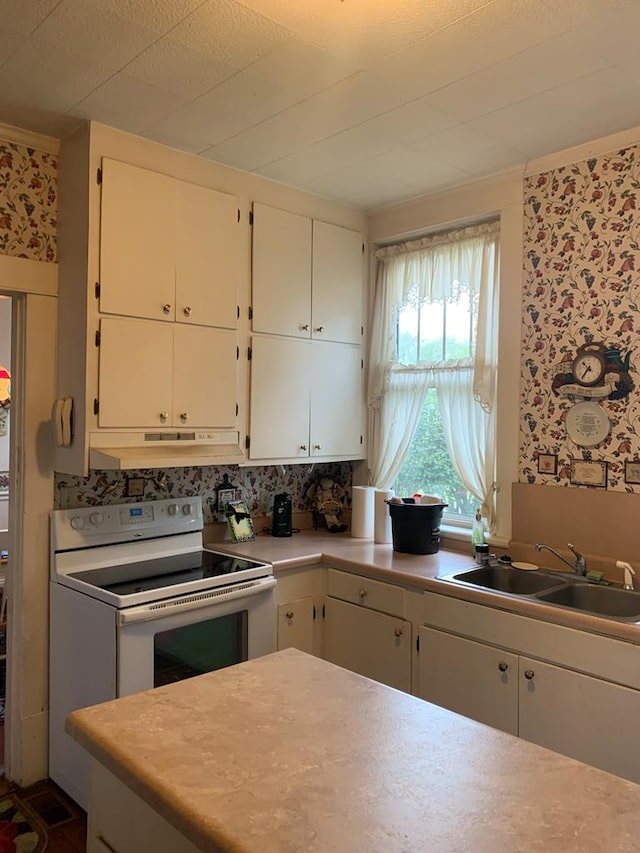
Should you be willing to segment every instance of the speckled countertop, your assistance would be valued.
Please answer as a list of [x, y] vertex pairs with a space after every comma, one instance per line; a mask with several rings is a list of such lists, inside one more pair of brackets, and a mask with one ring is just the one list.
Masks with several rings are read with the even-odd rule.
[[292, 649], [206, 675], [72, 713], [66, 726], [71, 736], [202, 851], [273, 853], [410, 853], [427, 850], [436, 853], [528, 853], [637, 851], [640, 834], [640, 786], [467, 719]]
[[515, 596], [457, 585], [442, 580], [443, 576], [476, 566], [470, 554], [442, 549], [434, 555], [413, 555], [394, 552], [392, 546], [375, 544], [372, 539], [357, 539], [347, 535], [308, 530], [288, 538], [277, 538], [262, 534], [249, 543], [211, 542], [208, 547], [273, 564], [276, 575], [302, 566], [319, 563], [392, 583], [396, 582], [426, 591], [439, 593], [554, 623], [640, 644], [640, 623], [619, 621], [548, 604], [522, 596]]

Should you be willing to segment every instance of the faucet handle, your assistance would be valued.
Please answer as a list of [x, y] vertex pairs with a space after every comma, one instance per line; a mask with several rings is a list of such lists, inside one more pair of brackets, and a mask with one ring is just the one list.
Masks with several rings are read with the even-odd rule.
[[576, 570], [578, 573], [583, 575], [586, 574], [586, 560], [582, 554], [578, 552], [573, 544], [567, 542], [567, 546], [571, 551], [574, 555], [576, 559]]
[[624, 576], [623, 589], [630, 590], [634, 590], [634, 583], [633, 578], [637, 575], [635, 571], [628, 562], [618, 560], [616, 563], [616, 567], [624, 570]]

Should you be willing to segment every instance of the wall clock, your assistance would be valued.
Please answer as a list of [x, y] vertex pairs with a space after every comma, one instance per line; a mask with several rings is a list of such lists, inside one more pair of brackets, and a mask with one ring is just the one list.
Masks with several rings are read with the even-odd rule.
[[572, 370], [575, 382], [579, 385], [586, 387], [590, 387], [600, 384], [604, 375], [606, 366], [606, 361], [604, 353], [605, 348], [601, 345], [587, 345], [578, 349], [576, 356], [573, 362]]
[[583, 447], [592, 447], [598, 445], [608, 436], [610, 429], [610, 422], [606, 412], [597, 402], [591, 401], [576, 403], [569, 411], [566, 418], [566, 428], [568, 437], [576, 444]]

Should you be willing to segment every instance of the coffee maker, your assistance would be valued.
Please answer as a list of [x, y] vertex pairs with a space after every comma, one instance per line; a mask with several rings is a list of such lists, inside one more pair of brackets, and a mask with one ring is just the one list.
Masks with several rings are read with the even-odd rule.
[[285, 493], [275, 494], [273, 509], [272, 536], [277, 537], [290, 537], [292, 534], [292, 500], [291, 495]]

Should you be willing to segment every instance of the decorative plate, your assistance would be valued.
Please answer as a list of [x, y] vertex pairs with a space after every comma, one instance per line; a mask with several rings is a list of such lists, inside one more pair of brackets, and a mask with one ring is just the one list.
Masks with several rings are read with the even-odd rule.
[[566, 428], [568, 437], [577, 445], [584, 447], [592, 447], [598, 445], [608, 436], [611, 425], [607, 414], [597, 402], [591, 401], [576, 403], [569, 411], [566, 418]]

